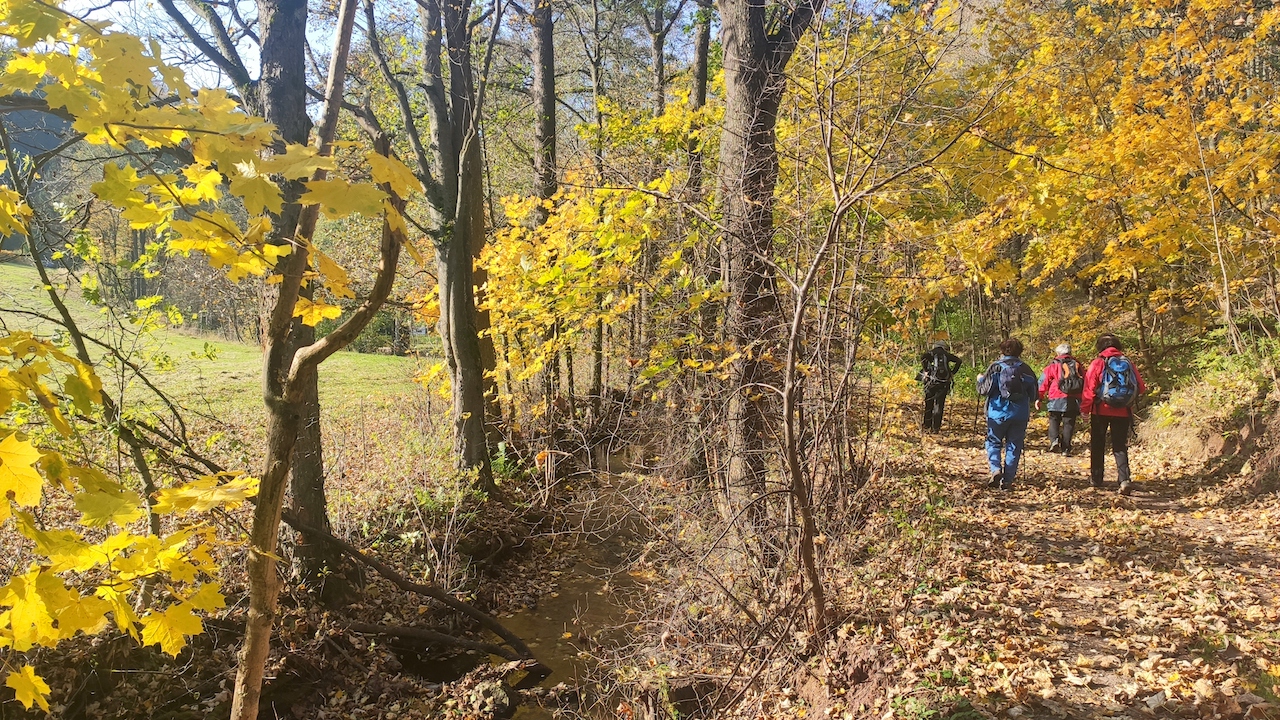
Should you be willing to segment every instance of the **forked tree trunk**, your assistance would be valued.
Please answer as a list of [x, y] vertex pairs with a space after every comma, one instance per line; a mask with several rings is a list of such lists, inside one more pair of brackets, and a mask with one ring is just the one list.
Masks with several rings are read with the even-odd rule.
[[776, 145], [777, 112], [786, 87], [785, 69], [798, 40], [814, 18], [820, 0], [807, 0], [788, 11], [757, 0], [720, 0], [724, 54], [726, 104], [719, 162], [720, 197], [726, 231], [724, 265], [729, 297], [725, 333], [741, 355], [735, 363], [727, 421], [729, 463], [726, 488], [732, 505], [749, 507], [746, 516], [758, 533], [765, 525], [764, 495], [768, 462], [767, 441], [775, 435], [780, 375], [774, 368], [781, 354], [779, 329], [782, 321], [776, 276], [768, 259], [773, 257], [774, 195], [779, 167]]
[[[326, 340], [302, 346], [303, 335], [296, 333], [293, 314], [307, 267], [308, 243], [313, 234], [316, 208], [304, 213], [297, 203], [297, 187], [285, 189], [287, 202], [279, 226], [286, 233], [280, 241], [291, 240], [297, 244], [279, 265], [281, 277], [264, 329], [263, 390], [267, 413], [267, 450], [250, 534], [247, 566], [249, 606], [232, 701], [231, 720], [256, 720], [279, 592], [276, 562], [280, 524], [286, 485], [308, 397], [314, 398], [317, 364], [351, 340], [365, 326], [389, 292], [399, 251], [398, 240], [389, 236], [384, 222], [382, 261], [371, 298]], [[260, 0], [259, 10], [262, 27], [262, 105], [267, 119], [275, 123], [285, 137], [306, 136], [304, 49], [307, 12], [306, 0]], [[332, 141], [342, 92], [355, 0], [344, 0], [340, 15], [344, 20], [338, 33], [331, 65], [321, 142], [322, 148]]]

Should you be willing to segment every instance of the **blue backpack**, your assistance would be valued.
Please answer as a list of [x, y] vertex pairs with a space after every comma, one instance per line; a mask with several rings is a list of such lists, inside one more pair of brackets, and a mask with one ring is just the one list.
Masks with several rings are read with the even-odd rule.
[[997, 387], [1001, 398], [1017, 402], [1027, 400], [1035, 391], [1035, 378], [1021, 370], [1026, 366], [1019, 360], [1012, 359], [1004, 361], [997, 361], [990, 366], [978, 388], [980, 395], [991, 397], [993, 389]]
[[1100, 387], [1097, 395], [1100, 401], [1111, 408], [1129, 408], [1137, 397], [1137, 384], [1136, 373], [1131, 362], [1127, 357], [1121, 355], [1105, 358]]

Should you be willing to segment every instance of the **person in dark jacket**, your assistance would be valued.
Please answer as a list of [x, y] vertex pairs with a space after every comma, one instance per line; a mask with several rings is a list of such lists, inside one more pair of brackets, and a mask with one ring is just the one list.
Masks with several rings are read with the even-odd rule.
[[[1085, 376], [1085, 384], [1082, 396], [1081, 411], [1090, 416], [1090, 457], [1091, 481], [1094, 488], [1102, 488], [1104, 479], [1106, 438], [1108, 431], [1111, 437], [1112, 454], [1116, 462], [1119, 490], [1123, 494], [1129, 494], [1131, 478], [1127, 447], [1133, 417], [1132, 404], [1147, 389], [1134, 364], [1124, 356], [1120, 340], [1114, 335], [1106, 334], [1097, 339], [1098, 356], [1091, 362]], [[1132, 370], [1133, 396], [1128, 405], [1116, 406], [1105, 401], [1106, 390], [1104, 386], [1108, 363], [1116, 358], [1123, 358]]]
[[987, 428], [986, 447], [990, 470], [990, 478], [988, 486], [1006, 491], [1012, 490], [1024, 444], [1032, 400], [1037, 393], [1037, 376], [1033, 369], [1019, 359], [1024, 346], [1017, 338], [1008, 338], [999, 345], [1001, 357], [978, 377], [979, 394], [987, 397]]
[[1076, 419], [1080, 413], [1080, 402], [1083, 389], [1083, 370], [1078, 362], [1071, 354], [1071, 345], [1064, 342], [1055, 347], [1056, 358], [1042, 372], [1039, 385], [1039, 397], [1034, 405], [1038, 411], [1041, 407], [1041, 402], [1046, 401], [1049, 420], [1049, 452], [1060, 452], [1070, 457]]
[[952, 388], [955, 375], [962, 365], [961, 358], [949, 352], [946, 343], [940, 341], [934, 343], [931, 349], [920, 357], [922, 369], [916, 378], [924, 385], [924, 409], [923, 426], [926, 432], [941, 432], [945, 401]]

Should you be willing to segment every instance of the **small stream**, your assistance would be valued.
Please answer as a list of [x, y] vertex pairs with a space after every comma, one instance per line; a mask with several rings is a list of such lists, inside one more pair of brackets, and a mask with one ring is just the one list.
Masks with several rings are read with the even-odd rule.
[[[637, 591], [640, 583], [628, 572], [641, 544], [640, 526], [620, 492], [631, 479], [617, 473], [625, 468], [626, 457], [609, 457], [609, 471], [599, 473], [590, 483], [595, 494], [591, 511], [582, 513], [580, 520], [582, 532], [571, 551], [579, 558], [574, 565], [554, 574], [554, 588], [538, 597], [535, 605], [498, 618], [506, 627], [526, 642], [537, 658], [552, 671], [538, 685], [548, 688], [561, 684], [586, 691], [600, 672], [591, 652], [625, 640], [628, 615], [623, 598], [630, 592]], [[443, 683], [456, 679], [485, 661], [475, 654], [465, 653], [448, 658], [404, 658], [406, 669], [426, 679]], [[550, 711], [534, 704], [521, 704], [512, 716], [519, 720], [542, 720], [554, 717]]]

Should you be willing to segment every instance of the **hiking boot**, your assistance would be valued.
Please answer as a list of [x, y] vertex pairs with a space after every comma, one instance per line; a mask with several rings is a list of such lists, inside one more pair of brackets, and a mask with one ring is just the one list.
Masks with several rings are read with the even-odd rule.
[[1005, 493], [1010, 493], [1013, 491], [1013, 487], [1011, 483], [1002, 483], [999, 488], [1000, 492]]
[[1070, 457], [1072, 454], [1071, 447], [1067, 446], [1062, 449], [1062, 453], [1064, 457]]
[[1098, 479], [1092, 479], [1091, 484], [1092, 488], [1097, 489], [1103, 489], [1104, 485], [1103, 481]]
[[1127, 496], [1131, 494], [1131, 482], [1124, 482], [1119, 484], [1119, 488], [1118, 490], [1121, 495]]
[[1003, 482], [1003, 477], [1001, 472], [991, 473], [987, 487], [993, 489], [1000, 488]]
[[1050, 453], [1063, 452], [1062, 447], [1059, 441], [1056, 439], [1049, 445], [1048, 452]]

